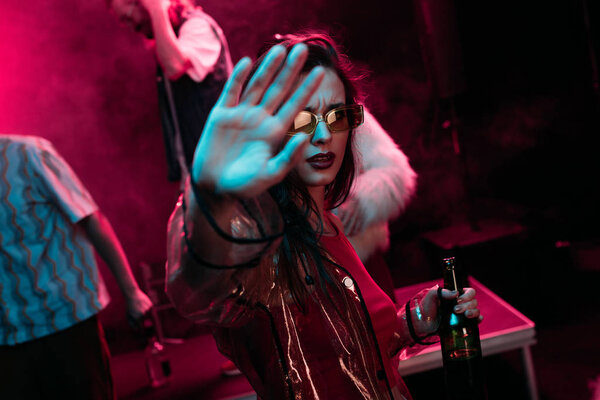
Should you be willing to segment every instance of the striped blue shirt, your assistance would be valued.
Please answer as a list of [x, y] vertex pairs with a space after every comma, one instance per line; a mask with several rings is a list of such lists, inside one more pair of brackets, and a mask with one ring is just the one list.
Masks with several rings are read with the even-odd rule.
[[97, 210], [96, 204], [70, 167], [47, 140], [38, 137], [0, 134], [0, 345], [14, 345], [47, 335], [67, 328], [94, 315], [109, 303], [108, 293], [97, 268], [93, 248], [82, 229], [77, 223]]

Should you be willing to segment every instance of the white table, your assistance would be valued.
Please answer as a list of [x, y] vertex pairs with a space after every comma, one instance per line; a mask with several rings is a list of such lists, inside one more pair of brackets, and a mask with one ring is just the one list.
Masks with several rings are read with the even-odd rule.
[[[529, 319], [489, 289], [472, 277], [469, 277], [469, 283], [477, 292], [478, 303], [484, 319], [480, 326], [480, 333], [483, 357], [512, 350], [520, 350], [524, 367], [529, 395], [531, 400], [539, 400], [530, 346], [536, 343], [535, 323]], [[440, 344], [426, 346], [418, 346], [402, 353], [398, 371], [404, 376], [442, 367], [442, 357]], [[430, 281], [396, 289], [395, 293], [398, 304], [402, 305], [422, 289], [443, 283], [440, 281]]]

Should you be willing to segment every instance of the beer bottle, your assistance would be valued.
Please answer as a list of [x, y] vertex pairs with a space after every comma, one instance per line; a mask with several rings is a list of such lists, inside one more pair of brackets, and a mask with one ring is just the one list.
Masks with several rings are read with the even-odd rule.
[[144, 353], [145, 363], [150, 385], [153, 388], [161, 387], [167, 383], [171, 374], [171, 368], [169, 359], [168, 359], [163, 345], [159, 340], [153, 321], [149, 316], [146, 316], [141, 322], [141, 329], [146, 340], [146, 347]]
[[[487, 398], [484, 380], [482, 354], [477, 319], [469, 319], [462, 313], [455, 313], [454, 308], [457, 304], [455, 299], [442, 301], [441, 308], [440, 340], [442, 350], [446, 400], [483, 400]], [[455, 258], [447, 258], [443, 260], [444, 272], [444, 288], [452, 291], [456, 290], [462, 294], [462, 287], [459, 286], [455, 269]]]

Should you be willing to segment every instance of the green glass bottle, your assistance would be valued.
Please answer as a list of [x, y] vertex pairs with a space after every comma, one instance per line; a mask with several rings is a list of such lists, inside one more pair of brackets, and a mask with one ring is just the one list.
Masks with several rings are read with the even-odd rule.
[[[487, 398], [486, 394], [484, 378], [481, 346], [477, 319], [469, 319], [462, 313], [454, 313], [454, 308], [457, 300], [442, 301], [441, 311], [440, 339], [442, 350], [446, 400], [483, 400]], [[455, 268], [455, 258], [447, 258], [443, 260], [444, 272], [444, 288], [452, 291], [457, 289], [462, 295], [462, 289], [458, 283]]]

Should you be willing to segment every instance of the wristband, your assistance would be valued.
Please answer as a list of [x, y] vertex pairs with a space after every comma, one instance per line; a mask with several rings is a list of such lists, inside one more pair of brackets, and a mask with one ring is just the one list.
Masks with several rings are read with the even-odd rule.
[[423, 339], [435, 335], [437, 331], [429, 334], [422, 337], [417, 336], [413, 326], [412, 317], [410, 305], [412, 299], [406, 302], [405, 309], [406, 319], [409, 332], [411, 337], [414, 342], [423, 345], [428, 345], [432, 344], [437, 343], [437, 341], [431, 342], [424, 342]]

